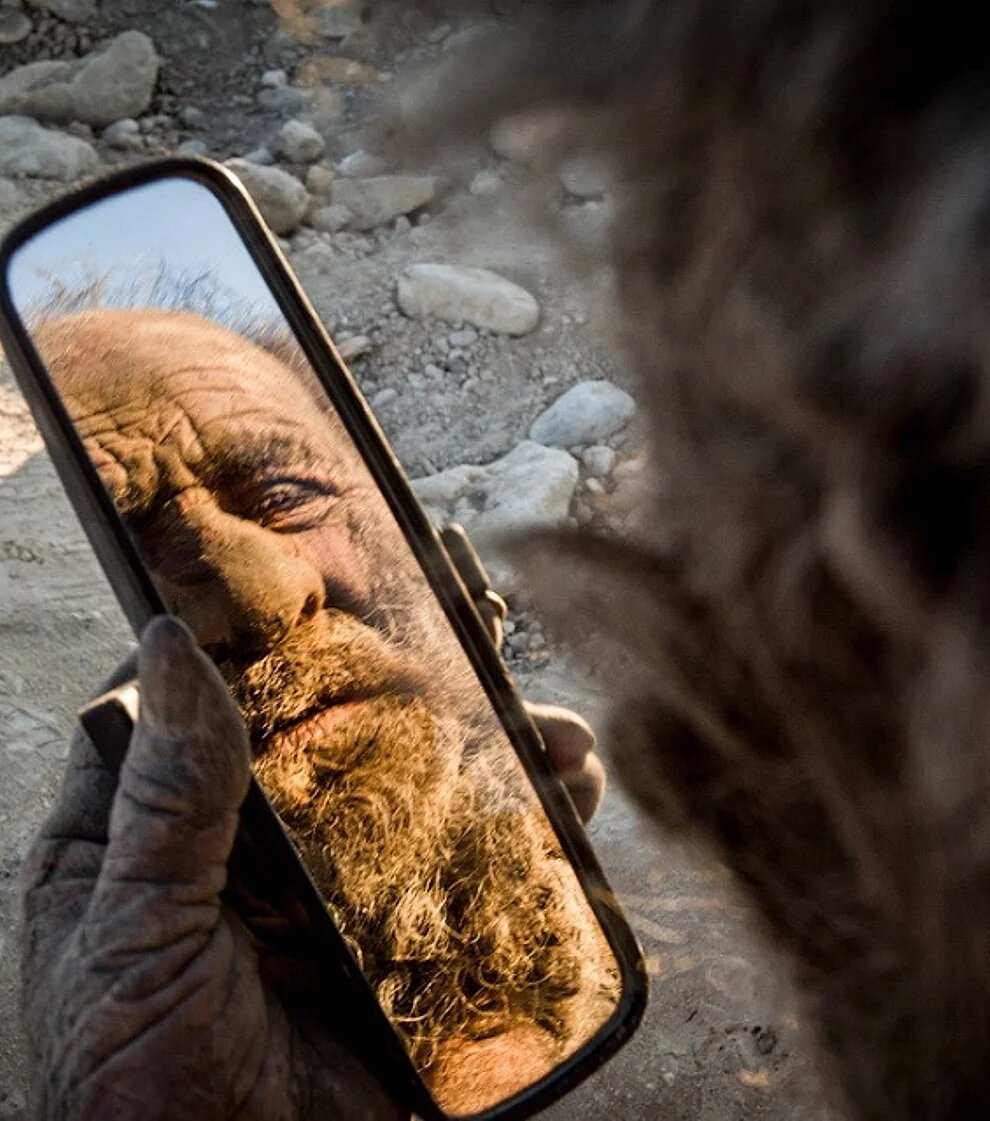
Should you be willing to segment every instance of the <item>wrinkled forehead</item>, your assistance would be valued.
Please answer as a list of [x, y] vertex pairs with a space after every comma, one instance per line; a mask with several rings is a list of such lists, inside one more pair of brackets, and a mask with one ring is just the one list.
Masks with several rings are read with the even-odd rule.
[[299, 436], [322, 442], [329, 438], [328, 421], [300, 373], [255, 343], [206, 319], [188, 313], [138, 309], [102, 309], [53, 319], [39, 325], [34, 333], [37, 346], [84, 439], [111, 424], [118, 431], [126, 430], [162, 440], [182, 416], [197, 430], [290, 428]]

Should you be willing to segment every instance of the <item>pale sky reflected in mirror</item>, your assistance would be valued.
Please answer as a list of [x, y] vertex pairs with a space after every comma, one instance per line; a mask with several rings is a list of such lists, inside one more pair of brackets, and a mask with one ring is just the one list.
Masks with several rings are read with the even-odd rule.
[[58, 293], [80, 291], [99, 279], [106, 279], [112, 292], [118, 284], [123, 291], [135, 287], [132, 298], [110, 297], [112, 303], [141, 303], [142, 285], [150, 286], [164, 269], [170, 277], [207, 277], [218, 290], [270, 317], [280, 315], [268, 287], [243, 244], [227, 212], [208, 189], [193, 180], [177, 177], [140, 186], [84, 208], [32, 238], [14, 254], [8, 276], [13, 301], [22, 314], [46, 307]]

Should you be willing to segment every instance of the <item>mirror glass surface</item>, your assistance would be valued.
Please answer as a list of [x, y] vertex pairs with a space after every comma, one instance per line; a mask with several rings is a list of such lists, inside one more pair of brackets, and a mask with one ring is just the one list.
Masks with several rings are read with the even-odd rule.
[[439, 1105], [457, 1116], [481, 1112], [542, 1079], [596, 1034], [618, 1007], [621, 985], [618, 965], [488, 698], [405, 538], [225, 210], [207, 186], [176, 176], [127, 190], [77, 211], [36, 235], [15, 253], [7, 279], [16, 307], [167, 608], [187, 622], [220, 668], [251, 730], [255, 775], [281, 818], [373, 990]]

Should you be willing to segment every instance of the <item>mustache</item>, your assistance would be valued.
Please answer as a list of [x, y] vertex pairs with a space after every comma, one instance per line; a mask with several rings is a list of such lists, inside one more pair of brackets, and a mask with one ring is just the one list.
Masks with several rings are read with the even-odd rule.
[[330, 706], [381, 696], [423, 696], [429, 688], [422, 662], [396, 642], [355, 616], [336, 609], [328, 609], [286, 635], [279, 644], [256, 659], [247, 662], [232, 656], [217, 663], [245, 720], [256, 752], [276, 733], [308, 715]]

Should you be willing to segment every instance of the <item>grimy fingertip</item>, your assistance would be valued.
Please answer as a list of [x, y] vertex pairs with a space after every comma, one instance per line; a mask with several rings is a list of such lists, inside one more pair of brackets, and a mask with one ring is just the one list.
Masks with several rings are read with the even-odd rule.
[[141, 687], [141, 715], [144, 722], [169, 730], [188, 727], [198, 721], [204, 710], [233, 708], [225, 683], [213, 663], [199, 647], [191, 631], [182, 621], [172, 616], [157, 616], [146, 627], [142, 635], [138, 656], [138, 671]]

